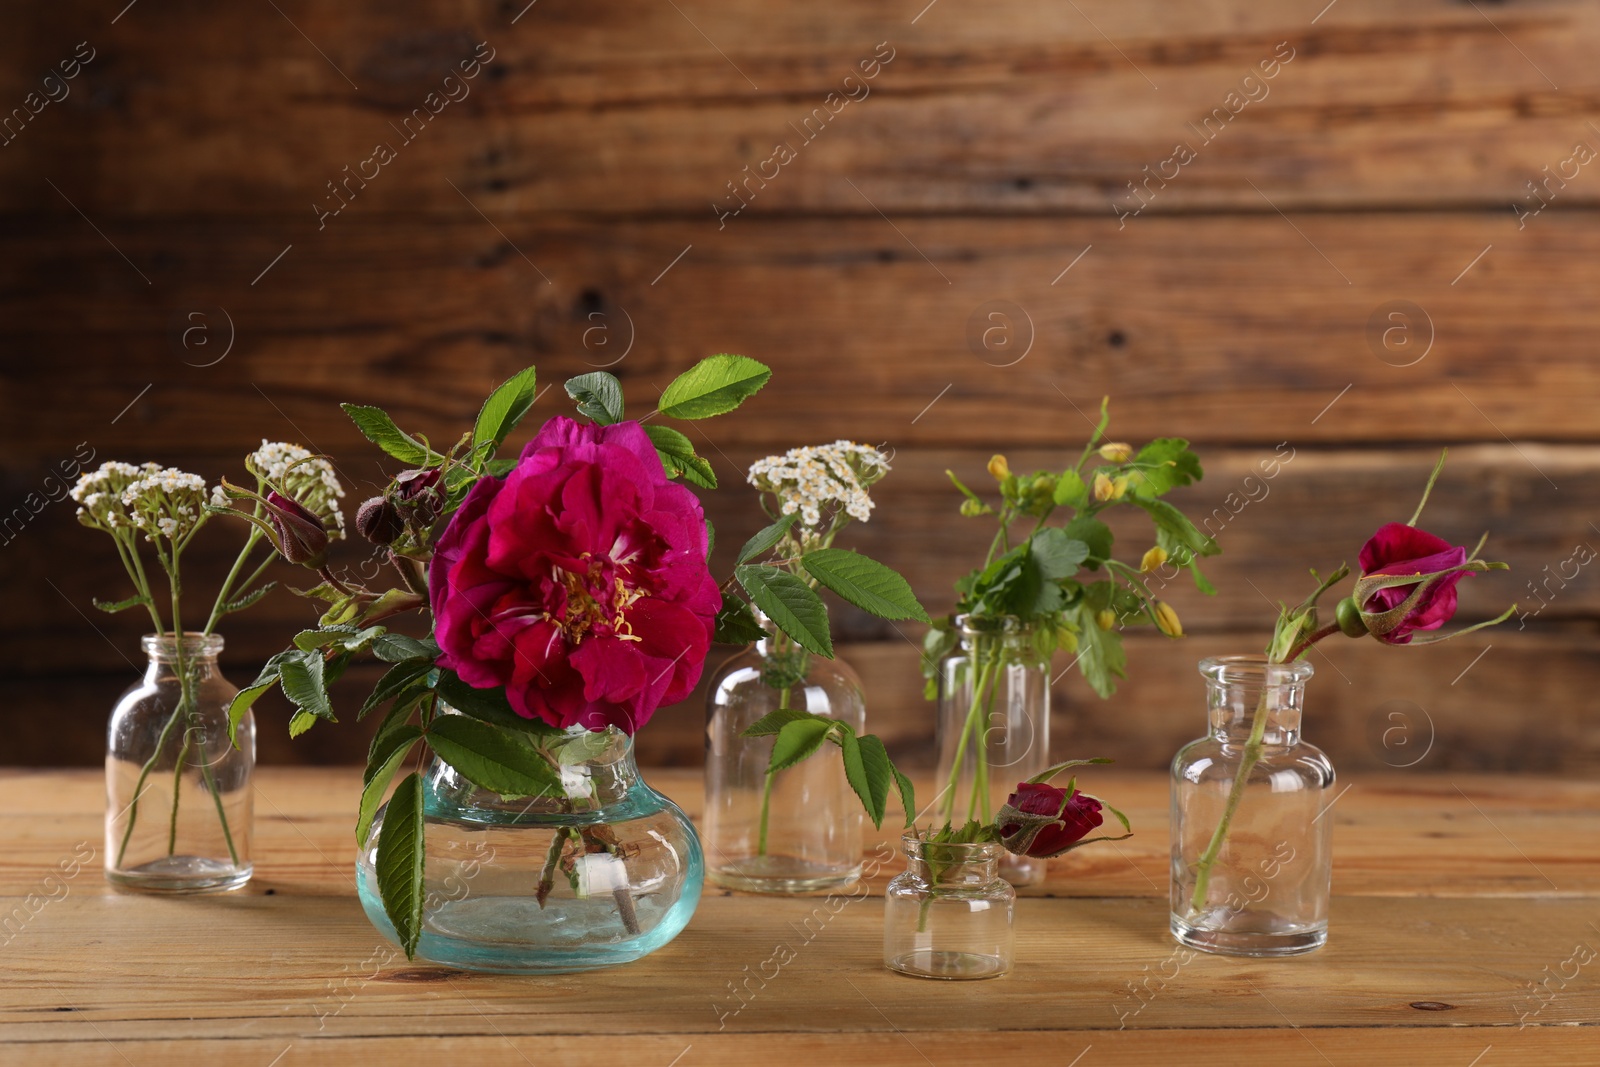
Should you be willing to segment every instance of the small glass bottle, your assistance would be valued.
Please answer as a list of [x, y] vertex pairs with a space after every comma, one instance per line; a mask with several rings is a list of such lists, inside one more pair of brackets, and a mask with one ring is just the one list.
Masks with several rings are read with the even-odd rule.
[[239, 691], [221, 675], [216, 661], [225, 641], [218, 634], [146, 635], [141, 642], [149, 660], [143, 680], [123, 694], [111, 715], [108, 731], [105, 875], [118, 888], [157, 892], [184, 893], [230, 890], [244, 885], [253, 873], [250, 856], [255, 748], [253, 717], [247, 712], [237, 727], [238, 748], [229, 741], [228, 707]]
[[1210, 733], [1180, 750], [1172, 763], [1171, 816], [1172, 830], [1171, 929], [1178, 942], [1204, 951], [1237, 956], [1289, 956], [1314, 950], [1326, 942], [1331, 879], [1332, 818], [1325, 818], [1335, 779], [1334, 769], [1320, 749], [1301, 740], [1300, 731], [1305, 685], [1314, 668], [1305, 661], [1270, 665], [1263, 655], [1209, 658], [1199, 664], [1206, 682]]
[[901, 838], [908, 868], [889, 883], [885, 896], [884, 962], [889, 969], [912, 976], [942, 979], [976, 979], [996, 977], [1008, 972], [1013, 964], [1015, 888], [999, 875], [1002, 856], [1010, 854], [997, 842], [962, 844], [928, 843], [912, 831]]
[[[1035, 644], [1035, 627], [1012, 616], [968, 615], [955, 619], [960, 645], [941, 662], [937, 730], [938, 763], [934, 786], [939, 790], [933, 811], [934, 821], [959, 827], [974, 819], [987, 824], [1019, 783], [1050, 766], [1050, 665]], [[1032, 886], [1043, 882], [1047, 861], [1004, 853], [1001, 874], [1014, 886]]]
[[839, 753], [831, 746], [774, 775], [767, 775], [774, 737], [744, 737], [746, 728], [775, 710], [789, 708], [847, 723], [858, 734], [865, 731], [865, 703], [859, 678], [845, 662], [810, 654], [764, 620], [768, 635], [725, 663], [709, 683], [706, 743], [704, 837], [711, 881], [726, 887], [755, 892], [792, 893], [832, 889], [852, 884], [862, 867], [863, 815], [861, 803], [849, 785]]

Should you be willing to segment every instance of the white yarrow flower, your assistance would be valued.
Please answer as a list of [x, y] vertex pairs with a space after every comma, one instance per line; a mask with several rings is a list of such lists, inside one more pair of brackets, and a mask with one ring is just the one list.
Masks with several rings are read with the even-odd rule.
[[835, 513], [841, 511], [857, 521], [868, 522], [873, 505], [867, 490], [890, 470], [887, 457], [878, 449], [841, 439], [829, 445], [807, 446], [793, 449], [781, 456], [772, 456], [759, 460], [750, 467], [748, 482], [758, 489], [774, 494], [781, 515], [799, 514], [802, 524], [811, 527], [822, 526], [824, 512]]

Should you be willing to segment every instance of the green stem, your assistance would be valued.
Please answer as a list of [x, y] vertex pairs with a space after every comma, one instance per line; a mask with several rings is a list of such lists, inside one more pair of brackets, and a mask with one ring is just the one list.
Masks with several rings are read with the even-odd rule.
[[[262, 535], [259, 529], [252, 526], [243, 548], [235, 560], [218, 593], [203, 633], [210, 634], [222, 615], [224, 607], [228, 602], [233, 585], [247, 558]], [[243, 588], [247, 589], [261, 573], [267, 564], [263, 563], [245, 584]], [[267, 562], [272, 561], [270, 555]]]
[[[176, 759], [173, 776], [173, 789], [174, 795], [169, 824], [168, 857], [175, 855], [176, 851], [178, 808], [178, 799], [181, 791], [183, 772], [191, 743], [191, 729], [184, 729], [183, 741]], [[187, 708], [187, 700], [180, 697], [180, 709]], [[193, 719], [193, 711], [189, 710], [187, 717], [192, 727]]]
[[[765, 774], [758, 837], [758, 856], [765, 856], [767, 852], [768, 832], [771, 796], [776, 773], [769, 767]], [[791, 696], [791, 687], [785, 687], [781, 690], [779, 710], [788, 710]]]
[[1195, 887], [1190, 904], [1191, 914], [1198, 914], [1205, 904], [1211, 873], [1225, 843], [1227, 834], [1242, 797], [1250, 775], [1262, 756], [1263, 741], [1268, 717], [1268, 705], [1271, 689], [1270, 684], [1262, 693], [1253, 717], [1251, 729], [1240, 765], [1230, 789], [1223, 813], [1207, 847], [1197, 864]]
[[158, 738], [153, 753], [143, 766], [136, 782], [133, 798], [128, 807], [128, 820], [118, 850], [116, 863], [119, 868], [122, 864], [137, 820], [138, 803], [149, 775], [165, 748], [171, 732], [184, 709], [181, 702], [173, 712]]

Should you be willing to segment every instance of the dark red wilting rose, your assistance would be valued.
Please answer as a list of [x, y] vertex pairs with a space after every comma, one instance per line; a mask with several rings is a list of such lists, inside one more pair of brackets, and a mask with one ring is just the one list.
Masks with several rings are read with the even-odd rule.
[[[1358, 581], [1357, 603], [1369, 631], [1382, 642], [1397, 645], [1410, 643], [1414, 632], [1437, 630], [1454, 615], [1457, 607], [1457, 583], [1475, 572], [1463, 570], [1441, 574], [1467, 562], [1468, 550], [1420, 529], [1400, 523], [1388, 523], [1376, 531], [1359, 552], [1362, 577], [1418, 575], [1418, 582], [1373, 590], [1363, 595]], [[1386, 613], [1394, 611], [1420, 590], [1420, 597], [1398, 619], [1381, 619]]]
[[322, 519], [298, 502], [271, 489], [265, 499], [267, 516], [277, 534], [275, 547], [288, 562], [319, 568], [326, 560], [329, 538]]
[[1066, 851], [1103, 823], [1101, 801], [1076, 791], [1069, 801], [1065, 790], [1046, 783], [1022, 782], [995, 819], [1004, 846], [1013, 853], [1038, 858], [1048, 858]]
[[667, 479], [651, 440], [635, 421], [602, 427], [557, 416], [546, 423], [505, 479], [485, 478], [474, 485], [438, 542], [428, 578], [441, 663], [476, 688], [503, 687], [515, 712], [559, 727], [615, 725], [632, 734], [662, 705], [686, 698], [700, 677], [722, 596], [706, 565], [707, 537], [701, 505], [688, 489]]

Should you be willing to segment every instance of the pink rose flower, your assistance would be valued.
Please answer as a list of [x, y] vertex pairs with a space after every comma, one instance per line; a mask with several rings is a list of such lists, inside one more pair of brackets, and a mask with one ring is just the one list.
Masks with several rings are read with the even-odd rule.
[[428, 578], [441, 664], [475, 688], [503, 687], [515, 712], [563, 728], [578, 725], [597, 730], [613, 724], [632, 734], [661, 706], [686, 698], [700, 677], [722, 597], [706, 563], [707, 538], [702, 509], [693, 492], [667, 479], [652, 442], [635, 421], [603, 427], [558, 417], [547, 422], [505, 479], [485, 478], [474, 485], [438, 542]]
[[[1401, 605], [1428, 576], [1459, 566], [1467, 561], [1468, 551], [1421, 529], [1398, 523], [1389, 523], [1377, 530], [1361, 549], [1359, 557], [1363, 577], [1418, 574], [1418, 583], [1374, 590], [1359, 607], [1364, 616], [1378, 615]], [[1437, 630], [1454, 615], [1457, 607], [1457, 585], [1461, 579], [1472, 575], [1472, 571], [1458, 571], [1436, 581], [1400, 623], [1383, 633], [1373, 633], [1382, 642], [1398, 645], [1410, 643], [1414, 631]]]

